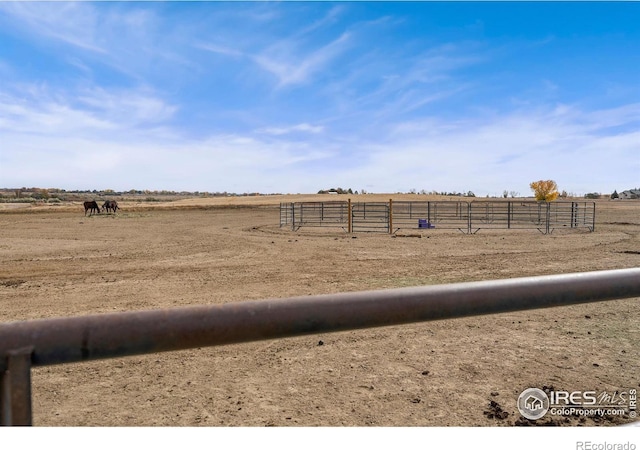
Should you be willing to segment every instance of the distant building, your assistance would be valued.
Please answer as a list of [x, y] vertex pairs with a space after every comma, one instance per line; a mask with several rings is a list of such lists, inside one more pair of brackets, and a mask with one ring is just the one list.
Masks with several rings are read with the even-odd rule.
[[619, 194], [619, 198], [622, 199], [640, 199], [640, 189], [629, 189], [631, 190], [626, 190], [620, 193]]

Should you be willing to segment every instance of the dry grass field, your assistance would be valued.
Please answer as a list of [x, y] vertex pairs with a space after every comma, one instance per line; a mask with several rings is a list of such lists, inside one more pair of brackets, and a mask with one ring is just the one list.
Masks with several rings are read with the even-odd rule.
[[[32, 370], [34, 426], [510, 426], [524, 424], [516, 407], [517, 396], [526, 388], [547, 386], [559, 390], [621, 391], [640, 387], [640, 312], [637, 298], [548, 309], [309, 336], [38, 368]], [[640, 202], [597, 201], [595, 230], [558, 230], [548, 236], [535, 231], [482, 231], [472, 236], [455, 231], [425, 230], [421, 239], [368, 233], [349, 235], [338, 229], [279, 229], [279, 201], [334, 200], [335, 196], [266, 196], [262, 197], [196, 198], [167, 202], [121, 201], [118, 213], [84, 216], [82, 203], [32, 206], [0, 204], [0, 322], [11, 321], [319, 294], [634, 267], [640, 266]], [[610, 425], [629, 420], [569, 417], [553, 422], [560, 425]], [[389, 196], [358, 196], [358, 201], [388, 200]]]

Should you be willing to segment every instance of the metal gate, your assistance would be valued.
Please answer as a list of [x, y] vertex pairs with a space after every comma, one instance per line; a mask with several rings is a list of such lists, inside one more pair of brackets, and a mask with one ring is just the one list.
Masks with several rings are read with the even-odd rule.
[[389, 203], [383, 203], [363, 202], [361, 203], [353, 203], [351, 208], [351, 230], [354, 232], [380, 232], [389, 233], [390, 229], [390, 210]]

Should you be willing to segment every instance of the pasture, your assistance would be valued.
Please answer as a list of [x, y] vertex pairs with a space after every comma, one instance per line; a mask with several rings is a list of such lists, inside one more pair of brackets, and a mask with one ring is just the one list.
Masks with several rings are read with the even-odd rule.
[[[551, 386], [558, 390], [626, 390], [640, 387], [640, 312], [635, 299], [336, 333], [73, 364], [35, 368], [32, 372], [34, 426], [510, 426], [520, 422], [515, 400], [525, 388]], [[348, 234], [340, 230], [279, 228], [279, 202], [326, 200], [329, 196], [275, 196], [234, 198], [198, 198], [150, 204], [118, 200], [118, 213], [84, 216], [83, 203], [0, 209], [0, 321], [9, 321], [330, 293], [633, 267], [640, 266], [640, 202], [596, 200], [596, 231], [558, 229], [547, 236], [532, 230], [483, 230], [473, 236], [453, 230], [426, 230], [403, 237], [379, 233]], [[570, 417], [558, 425], [613, 425], [626, 421]]]

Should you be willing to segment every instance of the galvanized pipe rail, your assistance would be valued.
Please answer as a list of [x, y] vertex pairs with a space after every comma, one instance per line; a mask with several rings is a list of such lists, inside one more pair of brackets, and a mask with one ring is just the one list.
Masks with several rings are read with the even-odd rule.
[[626, 298], [640, 297], [640, 268], [461, 283], [443, 285], [300, 297], [165, 309], [0, 323], [0, 425], [32, 425], [30, 371], [31, 367], [194, 348], [356, 329], [551, 307]]

